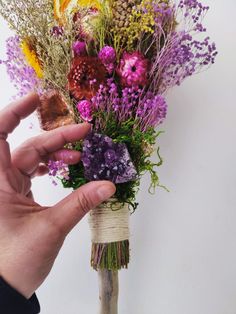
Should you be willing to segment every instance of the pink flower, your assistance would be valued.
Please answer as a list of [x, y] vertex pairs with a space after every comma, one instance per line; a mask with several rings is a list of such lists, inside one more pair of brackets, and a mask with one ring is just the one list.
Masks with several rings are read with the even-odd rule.
[[106, 46], [102, 48], [98, 55], [99, 58], [102, 63], [103, 63], [107, 70], [109, 74], [113, 74], [111, 73], [114, 71], [116, 59], [116, 52], [114, 48], [109, 46]]
[[76, 105], [78, 112], [79, 112], [82, 119], [87, 122], [91, 122], [93, 120], [92, 113], [92, 105], [90, 101], [86, 100], [81, 100], [83, 101], [78, 102], [77, 107]]
[[117, 74], [118, 74], [121, 80], [122, 85], [125, 86], [144, 86], [147, 84], [148, 66], [149, 62], [148, 61], [142, 54], [138, 52], [134, 52], [130, 54], [126, 52], [124, 52], [117, 70]]
[[73, 43], [73, 49], [75, 56], [85, 56], [87, 55], [86, 44], [86, 43], [81, 41], [77, 41]]

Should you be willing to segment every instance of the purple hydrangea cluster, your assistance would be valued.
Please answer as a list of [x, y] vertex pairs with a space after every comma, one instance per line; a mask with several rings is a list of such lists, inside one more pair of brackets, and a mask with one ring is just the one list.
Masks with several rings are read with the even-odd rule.
[[[53, 177], [57, 177], [61, 179], [69, 180], [69, 172], [68, 165], [66, 164], [61, 160], [57, 161], [49, 160], [48, 165], [49, 172], [49, 176]], [[54, 185], [57, 185], [56, 181], [53, 178], [53, 181], [52, 181]]]
[[91, 132], [87, 137], [84, 142], [82, 156], [82, 161], [84, 166], [85, 172], [84, 172], [86, 179], [90, 181], [103, 180], [107, 180], [111, 181], [116, 184], [128, 182], [137, 179], [137, 172], [132, 162], [127, 148], [125, 144], [120, 143], [116, 143], [109, 137], [104, 135]]
[[11, 81], [13, 82], [15, 87], [19, 90], [17, 96], [23, 96], [29, 93], [29, 92], [36, 91], [40, 94], [43, 92], [41, 86], [40, 81], [37, 77], [33, 68], [27, 65], [24, 56], [20, 47], [20, 40], [18, 36], [14, 36], [7, 39], [6, 44], [6, 48], [7, 60], [0, 60], [0, 64], [4, 64], [6, 66], [7, 72], [9, 76]]
[[161, 95], [154, 95], [153, 93], [149, 92], [141, 102], [139, 103], [137, 111], [137, 117], [139, 122], [139, 126], [140, 130], [144, 132], [146, 131], [148, 127], [154, 127], [162, 123], [166, 117], [167, 113], [167, 104], [165, 98]]

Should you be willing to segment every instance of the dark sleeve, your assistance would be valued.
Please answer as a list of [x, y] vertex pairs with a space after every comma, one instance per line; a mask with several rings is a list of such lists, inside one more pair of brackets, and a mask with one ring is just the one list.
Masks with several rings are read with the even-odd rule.
[[37, 298], [35, 294], [28, 300], [11, 287], [0, 277], [0, 313], [3, 314], [38, 314], [40, 311], [40, 306]]

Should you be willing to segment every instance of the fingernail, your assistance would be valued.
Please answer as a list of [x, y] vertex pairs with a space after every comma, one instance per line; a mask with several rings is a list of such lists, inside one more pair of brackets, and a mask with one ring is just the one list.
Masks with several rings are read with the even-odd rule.
[[97, 190], [97, 194], [100, 200], [103, 201], [107, 200], [108, 199], [114, 195], [116, 190], [114, 185], [110, 183], [108, 184], [104, 184], [100, 186]]
[[93, 124], [89, 123], [90, 122], [86, 122], [82, 124], [86, 125], [84, 126], [89, 126], [90, 130], [91, 132], [93, 128]]

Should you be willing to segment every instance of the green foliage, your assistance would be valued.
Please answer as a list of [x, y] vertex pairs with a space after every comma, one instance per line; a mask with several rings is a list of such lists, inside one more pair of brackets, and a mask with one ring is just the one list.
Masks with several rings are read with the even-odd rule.
[[104, 0], [100, 2], [101, 6], [101, 7], [98, 20], [96, 24], [93, 28], [93, 32], [95, 41], [98, 45], [98, 51], [100, 51], [109, 41], [110, 30], [112, 21], [112, 16], [110, 8], [109, 0]]
[[80, 163], [76, 165], [69, 166], [69, 172], [70, 180], [66, 180], [64, 179], [63, 178], [62, 183], [65, 188], [73, 188], [74, 190], [77, 189], [86, 183], [87, 183], [87, 181], [84, 176], [84, 169], [82, 163]]

